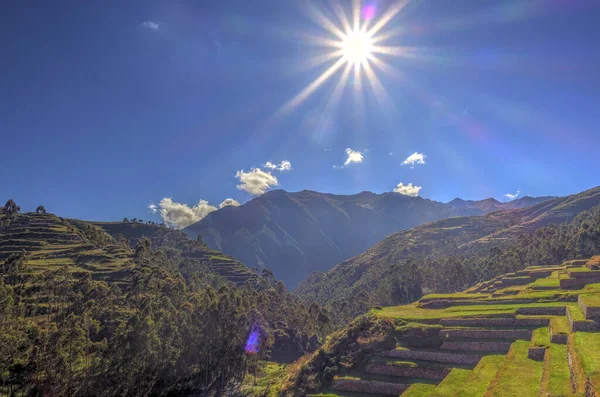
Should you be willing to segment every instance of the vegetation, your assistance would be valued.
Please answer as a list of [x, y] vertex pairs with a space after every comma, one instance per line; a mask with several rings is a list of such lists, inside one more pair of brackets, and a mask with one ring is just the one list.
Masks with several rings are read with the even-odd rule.
[[[298, 390], [335, 395], [353, 395], [335, 393], [361, 393], [376, 388], [380, 393], [407, 396], [510, 396], [581, 396], [587, 389], [600, 387], [600, 355], [597, 351], [600, 333], [576, 331], [576, 324], [600, 331], [600, 321], [585, 318], [580, 306], [594, 307], [598, 303], [599, 285], [593, 282], [568, 290], [557, 289], [538, 291], [533, 287], [543, 284], [535, 281], [547, 279], [554, 280], [559, 273], [588, 267], [596, 261], [586, 259], [573, 264], [569, 262], [549, 267], [529, 267], [516, 273], [512, 272], [481, 283], [480, 290], [472, 288], [453, 294], [430, 294], [410, 305], [375, 308], [355, 321], [354, 325], [334, 334], [327, 345], [289, 367], [288, 382], [283, 384], [282, 394], [300, 396]], [[364, 330], [383, 320], [390, 324], [378, 338], [386, 341], [385, 345], [360, 345], [365, 336], [348, 340], [352, 343], [338, 344], [340, 336], [349, 335], [358, 322], [369, 325]], [[350, 355], [355, 359], [336, 362], [331, 382], [314, 382], [323, 371], [319, 358], [343, 357]], [[507, 282], [513, 282], [517, 278], [523, 278], [530, 282], [517, 291], [502, 287]], [[329, 342], [338, 347], [334, 356], [328, 354]], [[395, 346], [386, 351], [393, 339]]]
[[[515, 216], [515, 212], [491, 214], [485, 217], [453, 218], [392, 235], [371, 249], [324, 274], [316, 273], [299, 286], [295, 293], [308, 302], [315, 300], [329, 308], [336, 323], [341, 324], [375, 306], [389, 306], [413, 302], [427, 293], [450, 293], [462, 290], [501, 274], [519, 271], [529, 266], [547, 266], [575, 258], [585, 258], [600, 253], [600, 204], [585, 211], [574, 210], [600, 201], [600, 189], [593, 189], [579, 199], [587, 204], [578, 207], [570, 201], [542, 214], [564, 214], [567, 208], [578, 213], [570, 222], [539, 227], [536, 231], [522, 233], [526, 229], [508, 225], [520, 222], [507, 216]], [[555, 276], [530, 286], [531, 289], [550, 289], [558, 286], [558, 273]], [[534, 219], [543, 218], [546, 222], [551, 215], [542, 216], [534, 205], [531, 209]], [[513, 277], [512, 283], [528, 284], [527, 278]], [[482, 242], [481, 235], [493, 235], [503, 237]], [[499, 217], [507, 217], [500, 222]]]
[[[217, 273], [215, 263], [204, 260], [208, 255], [225, 263], [238, 263], [187, 238], [171, 242], [171, 235], [157, 234], [154, 240], [138, 236], [135, 251], [129, 248], [129, 238], [119, 241], [97, 225], [75, 220], [69, 221], [47, 214], [19, 214], [11, 209], [10, 224], [3, 222], [0, 232], [0, 392], [11, 395], [110, 396], [180, 395], [231, 392], [247, 377], [256, 374], [261, 361], [280, 350], [296, 355], [311, 350], [330, 330], [328, 315], [317, 305], [304, 306], [272, 277], [255, 275], [244, 282], [232, 282]], [[251, 334], [257, 343], [246, 346]], [[4, 210], [0, 220], [6, 221], [9, 216]], [[109, 269], [115, 277], [103, 277]], [[157, 241], [163, 248], [154, 247], [153, 241]]]

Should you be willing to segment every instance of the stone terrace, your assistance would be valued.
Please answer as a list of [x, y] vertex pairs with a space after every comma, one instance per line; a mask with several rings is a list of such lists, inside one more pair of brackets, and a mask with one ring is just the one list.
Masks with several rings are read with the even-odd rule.
[[[375, 395], [412, 397], [423, 396], [520, 396], [594, 396], [600, 385], [596, 371], [600, 371], [600, 348], [600, 299], [600, 280], [594, 260], [567, 262], [559, 266], [543, 268], [529, 268], [482, 283], [462, 293], [429, 295], [412, 305], [374, 309], [371, 314], [394, 319], [398, 325], [396, 329], [397, 347], [392, 350], [372, 353], [356, 368], [341, 372], [334, 381], [330, 389], [314, 396], [356, 396]], [[563, 285], [561, 276], [577, 280], [577, 284]]]

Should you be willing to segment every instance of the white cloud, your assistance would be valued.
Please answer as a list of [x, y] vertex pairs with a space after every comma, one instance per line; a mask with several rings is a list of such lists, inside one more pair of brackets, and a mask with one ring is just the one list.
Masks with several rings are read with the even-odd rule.
[[230, 198], [228, 198], [219, 204], [219, 208], [222, 208], [228, 206], [236, 206], [236, 207], [241, 205], [237, 200]]
[[238, 170], [235, 176], [241, 183], [236, 187], [252, 195], [260, 195], [273, 186], [278, 186], [278, 179], [268, 171], [265, 171], [255, 168], [247, 172], [243, 170]]
[[408, 165], [412, 166], [409, 168], [415, 168], [413, 167], [417, 164], [425, 164], [425, 159], [427, 156], [422, 153], [419, 153], [415, 152], [408, 157], [400, 164], [404, 165]]
[[417, 186], [412, 184], [413, 183], [409, 183], [406, 185], [402, 184], [404, 183], [399, 183], [395, 189], [394, 188], [394, 192], [409, 196], [415, 197], [419, 195], [419, 193], [422, 188], [421, 186]]
[[275, 164], [270, 162], [268, 162], [263, 166], [265, 167], [272, 170], [283, 171], [288, 171], [292, 170], [292, 166], [290, 161], [284, 160], [279, 164]]
[[520, 190], [517, 190], [515, 194], [508, 193], [504, 195], [506, 197], [510, 200], [514, 200], [515, 199], [519, 196], [520, 192]]
[[163, 221], [167, 224], [179, 228], [183, 228], [199, 221], [210, 213], [217, 210], [216, 206], [211, 205], [205, 200], [200, 200], [195, 206], [191, 207], [186, 204], [175, 202], [170, 198], [163, 198], [158, 205], [151, 204], [147, 207], [154, 213], [158, 211]]
[[346, 147], [345, 151], [347, 155], [347, 158], [343, 165], [345, 167], [351, 164], [356, 163], [361, 163], [363, 160], [363, 155], [360, 151], [356, 151]]
[[142, 23], [141, 22], [141, 26], [155, 31], [159, 29], [160, 26], [159, 23], [151, 21], [146, 21]]

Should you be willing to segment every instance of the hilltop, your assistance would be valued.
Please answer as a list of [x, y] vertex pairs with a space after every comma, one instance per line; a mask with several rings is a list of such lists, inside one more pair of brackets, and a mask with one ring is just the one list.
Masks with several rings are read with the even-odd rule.
[[197, 259], [211, 267], [215, 272], [233, 282], [242, 283], [256, 276], [253, 272], [241, 263], [196, 241], [190, 240], [184, 233], [162, 226], [133, 222], [91, 222], [62, 218], [52, 214], [27, 213], [21, 214], [9, 223], [0, 226], [0, 262], [12, 254], [27, 253], [26, 265], [34, 272], [40, 272], [68, 265], [71, 272], [78, 278], [89, 272], [94, 279], [103, 280], [120, 284], [130, 275], [137, 242], [142, 237], [150, 238], [154, 249], [170, 248], [179, 249], [184, 256]]
[[199, 222], [183, 230], [194, 239], [199, 233], [208, 246], [231, 255], [251, 267], [269, 267], [289, 288], [293, 288], [313, 271], [326, 271], [335, 265], [364, 251], [392, 233], [437, 220], [458, 216], [483, 215], [497, 210], [521, 208], [552, 199], [548, 197], [533, 198], [528, 197], [504, 203], [491, 199], [471, 201], [457, 199], [446, 204], [418, 197], [412, 197], [393, 192], [380, 194], [364, 192], [353, 195], [336, 195], [305, 190], [293, 193], [280, 190], [272, 190], [239, 207], [226, 207], [209, 214]]
[[530, 267], [483, 282], [460, 293], [427, 295], [411, 305], [373, 308], [368, 314], [357, 319], [344, 329], [332, 335], [325, 346], [291, 366], [288, 377], [277, 384], [275, 393], [296, 396], [329, 397], [359, 395], [365, 396], [440, 397], [464, 396], [477, 397], [597, 396], [600, 391], [600, 354], [597, 348], [600, 341], [600, 256], [592, 259], [571, 261], [549, 267]]
[[[591, 255], [599, 248], [593, 235], [600, 226], [599, 209], [584, 216], [585, 212], [600, 204], [600, 187], [577, 194], [549, 200], [526, 208], [493, 212], [483, 216], [450, 218], [392, 234], [363, 253], [341, 263], [325, 273], [314, 273], [297, 287], [294, 293], [308, 301], [314, 300], [326, 305], [344, 321], [366, 311], [372, 306], [406, 303], [418, 299], [421, 295], [421, 287], [451, 292], [506, 271], [518, 270], [528, 264], [545, 264], [554, 260], [562, 260], [584, 254]], [[575, 219], [582, 213], [581, 219], [564, 229], [557, 229], [551, 224], [564, 224]], [[437, 277], [439, 268], [446, 268], [445, 278]], [[589, 245], [583, 238], [590, 235]]]

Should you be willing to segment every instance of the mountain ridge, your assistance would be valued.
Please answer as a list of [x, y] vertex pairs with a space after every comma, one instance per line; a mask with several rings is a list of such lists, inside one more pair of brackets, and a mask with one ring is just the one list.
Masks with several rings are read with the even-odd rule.
[[[389, 282], [397, 266], [405, 263], [411, 256], [417, 256], [417, 266], [425, 256], [439, 256], [446, 255], [480, 257], [486, 256], [492, 249], [505, 247], [507, 243], [520, 239], [543, 227], [568, 222], [581, 213], [600, 205], [600, 186], [580, 193], [543, 202], [526, 208], [492, 212], [482, 216], [458, 217], [445, 219], [394, 233], [362, 253], [338, 264], [327, 272], [314, 272], [296, 288], [295, 293], [308, 301], [314, 300], [321, 303], [330, 303], [334, 297], [339, 301], [352, 301], [362, 293], [372, 305], [386, 305], [395, 303], [389, 293], [391, 289]], [[343, 291], [339, 295], [336, 291]]]
[[211, 213], [197, 223], [183, 229], [193, 240], [201, 233], [204, 242], [211, 248], [228, 254], [250, 267], [269, 267], [289, 288], [293, 288], [313, 271], [323, 271], [367, 249], [392, 233], [426, 223], [456, 216], [481, 215], [498, 210], [518, 208], [551, 199], [547, 197], [537, 198], [524, 198], [502, 203], [492, 198], [481, 200], [466, 200], [443, 203], [426, 198], [408, 196], [393, 192], [377, 193], [365, 191], [351, 195], [343, 195], [305, 190], [294, 192], [277, 189], [268, 192], [238, 207], [227, 207]]

